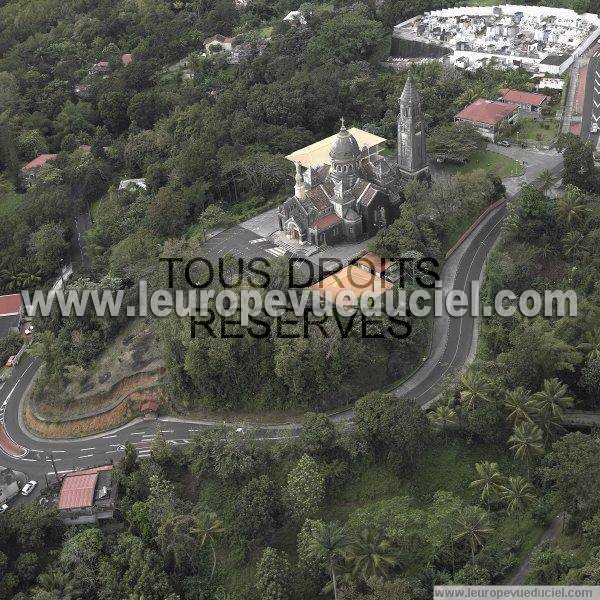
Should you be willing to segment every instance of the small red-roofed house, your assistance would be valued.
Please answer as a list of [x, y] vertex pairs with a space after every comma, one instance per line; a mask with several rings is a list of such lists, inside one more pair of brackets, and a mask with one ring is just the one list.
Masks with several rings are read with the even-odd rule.
[[499, 91], [502, 94], [499, 100], [501, 102], [518, 105], [521, 110], [530, 113], [539, 113], [543, 107], [547, 105], [550, 100], [550, 96], [544, 94], [511, 89], [503, 88]]
[[455, 121], [465, 122], [475, 126], [482, 135], [494, 141], [501, 125], [504, 122], [512, 123], [518, 114], [518, 105], [505, 102], [493, 101], [479, 98], [455, 115]]
[[126, 53], [121, 56], [121, 59], [123, 66], [127, 66], [128, 65], [133, 61], [133, 57], [132, 54], [128, 53]]
[[0, 296], [0, 338], [7, 336], [10, 333], [18, 332], [21, 325], [24, 313], [24, 306], [21, 294], [11, 294]]
[[50, 154], [46, 153], [38, 156], [34, 159], [23, 166], [21, 170], [21, 175], [23, 183], [26, 187], [31, 184], [39, 168], [46, 164], [48, 162], [57, 158], [58, 154]]
[[68, 524], [77, 524], [94, 523], [99, 520], [112, 518], [115, 506], [117, 487], [112, 477], [113, 464], [66, 473], [63, 477], [58, 502], [58, 509], [63, 520]]

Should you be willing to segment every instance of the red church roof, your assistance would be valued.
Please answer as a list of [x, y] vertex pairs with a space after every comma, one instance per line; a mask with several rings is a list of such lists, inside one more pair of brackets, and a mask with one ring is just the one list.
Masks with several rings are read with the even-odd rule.
[[316, 220], [312, 226], [314, 229], [321, 230], [327, 229], [335, 225], [341, 221], [341, 219], [338, 215], [334, 214], [328, 214]]

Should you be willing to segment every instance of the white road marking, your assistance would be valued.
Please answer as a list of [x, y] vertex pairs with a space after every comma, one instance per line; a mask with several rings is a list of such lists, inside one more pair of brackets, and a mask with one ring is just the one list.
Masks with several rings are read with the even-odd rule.
[[21, 460], [29, 462], [37, 462], [37, 459], [31, 459], [25, 458], [21, 458]]
[[145, 435], [145, 433], [143, 432], [133, 432], [129, 435]]
[[88, 454], [90, 455], [83, 455], [78, 457], [78, 459], [82, 459], [86, 458], [93, 457], [93, 454]]
[[117, 436], [116, 434], [113, 435], [111, 435], [103, 436], [102, 439], [106, 439], [118, 437]]
[[51, 453], [66, 453], [66, 451], [64, 450], [55, 450], [51, 451]]
[[95, 448], [96, 447], [91, 447], [89, 448], [82, 448], [81, 451], [85, 451], [94, 450]]
[[266, 252], [275, 256], [282, 256], [284, 255], [286, 251], [284, 248], [279, 247], [275, 247], [273, 248], [269, 248], [265, 249]]
[[[65, 470], [57, 471], [58, 474], [62, 474], [72, 472], [71, 468], [70, 470]], [[55, 473], [53, 470], [52, 472], [48, 472], [47, 475], [55, 475]]]

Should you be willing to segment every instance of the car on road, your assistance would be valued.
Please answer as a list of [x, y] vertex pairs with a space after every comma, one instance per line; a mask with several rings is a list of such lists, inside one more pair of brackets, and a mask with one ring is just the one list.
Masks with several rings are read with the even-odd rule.
[[16, 357], [15, 355], [11, 355], [8, 359], [5, 366], [8, 367], [13, 367], [16, 359]]
[[26, 496], [30, 495], [33, 490], [36, 486], [37, 482], [33, 480], [31, 480], [25, 484], [21, 490], [21, 495]]
[[497, 142], [497, 145], [506, 147], [510, 147], [511, 143], [505, 140], [502, 140]]
[[598, 123], [593, 123], [591, 126], [591, 133], [598, 133], [599, 129], [599, 127]]
[[8, 506], [7, 504], [4, 504], [0, 505], [0, 514], [1, 514], [7, 511], [9, 507]]

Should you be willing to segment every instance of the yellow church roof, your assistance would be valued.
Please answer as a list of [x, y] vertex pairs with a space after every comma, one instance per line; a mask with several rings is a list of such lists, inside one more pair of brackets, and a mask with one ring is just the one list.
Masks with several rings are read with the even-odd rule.
[[[286, 158], [292, 162], [299, 162], [304, 168], [314, 167], [325, 164], [330, 164], [329, 150], [337, 135], [335, 134], [289, 154]], [[361, 151], [365, 146], [370, 149], [386, 141], [386, 139], [355, 127], [351, 127], [348, 132], [353, 135], [357, 142]]]

